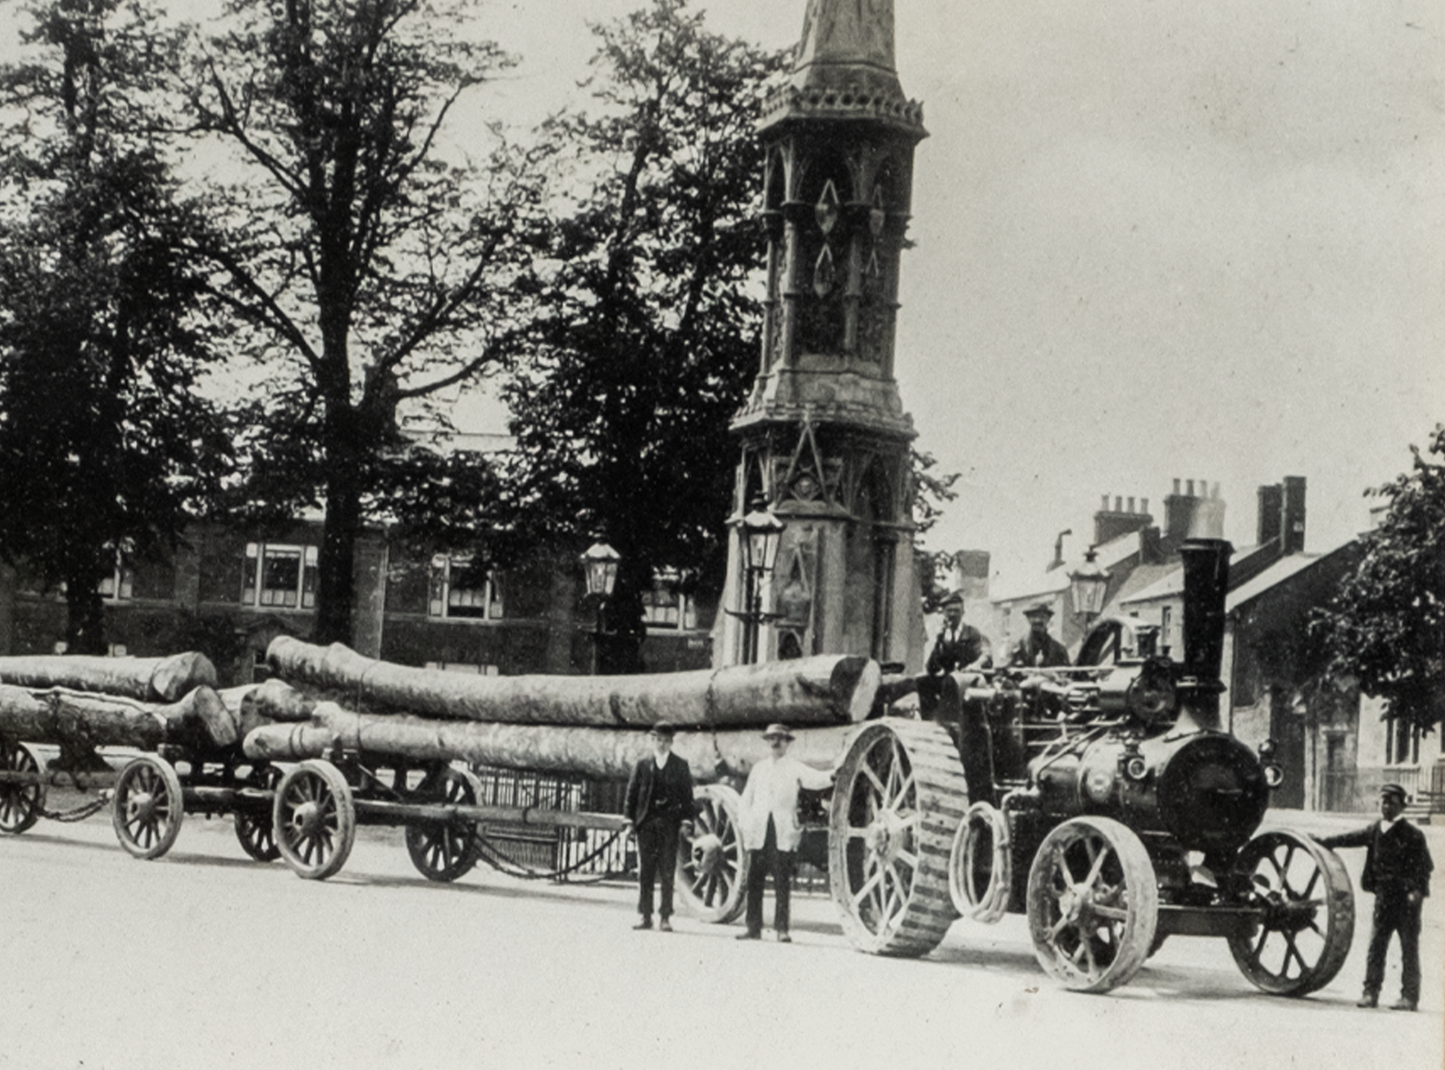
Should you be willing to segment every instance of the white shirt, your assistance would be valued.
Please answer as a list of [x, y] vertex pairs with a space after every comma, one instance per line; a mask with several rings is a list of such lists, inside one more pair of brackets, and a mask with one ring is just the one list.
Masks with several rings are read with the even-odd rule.
[[832, 774], [826, 770], [817, 770], [790, 756], [764, 758], [751, 771], [741, 799], [740, 828], [744, 849], [761, 850], [765, 846], [768, 818], [773, 818], [779, 851], [795, 851], [800, 841], [801, 833], [796, 814], [800, 789], [823, 790], [832, 784]]

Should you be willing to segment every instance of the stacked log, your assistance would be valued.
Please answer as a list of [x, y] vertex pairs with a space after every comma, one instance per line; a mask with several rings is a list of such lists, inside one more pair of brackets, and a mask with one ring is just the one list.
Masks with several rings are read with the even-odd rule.
[[695, 778], [704, 782], [744, 773], [769, 752], [760, 732], [771, 722], [786, 722], [797, 736], [791, 754], [822, 768], [837, 762], [854, 724], [870, 712], [880, 680], [878, 664], [858, 656], [825, 656], [716, 670], [627, 676], [550, 676], [482, 677], [400, 666], [364, 657], [341, 645], [322, 647], [281, 636], [268, 649], [268, 664], [278, 677], [248, 693], [239, 704], [266, 722], [245, 732], [244, 753], [253, 760], [293, 761], [345, 750], [421, 762], [459, 760], [496, 767], [583, 775], [604, 779], [624, 778], [651, 749], [647, 734], [654, 723], [665, 719], [677, 728], [673, 751], [688, 761]]

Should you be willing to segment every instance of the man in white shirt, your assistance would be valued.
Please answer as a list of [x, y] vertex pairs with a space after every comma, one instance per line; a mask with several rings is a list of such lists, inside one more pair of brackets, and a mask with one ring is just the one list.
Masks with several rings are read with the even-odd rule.
[[763, 736], [770, 746], [770, 755], [752, 768], [741, 800], [740, 829], [743, 845], [749, 852], [749, 870], [746, 893], [746, 929], [737, 939], [760, 939], [763, 925], [763, 897], [767, 872], [773, 873], [776, 900], [774, 926], [778, 942], [790, 942], [790, 892], [795, 852], [802, 837], [796, 814], [800, 789], [824, 790], [833, 784], [836, 770], [817, 770], [786, 754], [794, 736], [784, 724], [770, 724]]

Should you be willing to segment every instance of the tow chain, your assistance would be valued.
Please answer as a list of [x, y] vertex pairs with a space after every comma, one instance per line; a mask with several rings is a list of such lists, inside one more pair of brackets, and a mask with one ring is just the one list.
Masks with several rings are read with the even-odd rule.
[[[600, 856], [614, 844], [624, 831], [619, 829], [592, 851], [568, 866], [545, 871], [540, 871], [527, 867], [489, 844], [480, 830], [473, 832], [473, 845], [479, 858], [498, 871], [520, 879], [533, 880], [547, 879], [558, 880], [567, 877]], [[622, 875], [609, 872], [591, 877], [586, 880], [571, 883], [596, 883]]]
[[41, 817], [62, 823], [75, 823], [87, 819], [109, 805], [114, 793], [109, 788], [100, 792], [97, 798], [82, 804], [70, 810], [60, 811], [54, 811], [41, 807], [37, 811]]

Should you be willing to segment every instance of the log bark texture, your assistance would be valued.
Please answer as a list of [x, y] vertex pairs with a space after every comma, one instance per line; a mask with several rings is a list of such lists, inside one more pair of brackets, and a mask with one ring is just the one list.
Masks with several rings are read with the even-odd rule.
[[213, 664], [202, 654], [190, 652], [162, 658], [145, 658], [57, 655], [0, 657], [0, 683], [35, 689], [61, 688], [128, 697], [142, 701], [175, 702], [197, 686], [217, 687], [217, 678]]
[[207, 750], [222, 750], [235, 744], [239, 738], [236, 724], [218, 693], [209, 687], [195, 687], [181, 701], [165, 704], [148, 703], [116, 695], [100, 695], [54, 688], [38, 694], [12, 685], [0, 685], [0, 735], [18, 741], [54, 744], [73, 751], [104, 746], [125, 746], [154, 751], [161, 743], [187, 744]]
[[[351, 711], [331, 702], [318, 703], [312, 720], [304, 724], [273, 724], [252, 730], [242, 743], [247, 758], [292, 761], [325, 756], [336, 743], [349, 750], [417, 762], [461, 760], [494, 767], [582, 775], [600, 779], [627, 779], [637, 761], [653, 753], [647, 731], [578, 726], [489, 724]], [[672, 750], [688, 762], [695, 780], [710, 782], [726, 776], [742, 776], [770, 750], [758, 731], [753, 729], [678, 730]], [[797, 729], [790, 754], [817, 768], [829, 768], [842, 758], [853, 729], [852, 724]]]
[[714, 670], [626, 676], [474, 676], [401, 666], [361, 656], [339, 643], [323, 648], [281, 635], [268, 647], [268, 660], [274, 673], [291, 683], [314, 688], [350, 708], [402, 711], [428, 717], [519, 724], [647, 728], [662, 719], [679, 726], [720, 727], [764, 726], [772, 721], [797, 726], [849, 723], [863, 719], [869, 713], [881, 674], [877, 663], [863, 657], [830, 655]]

